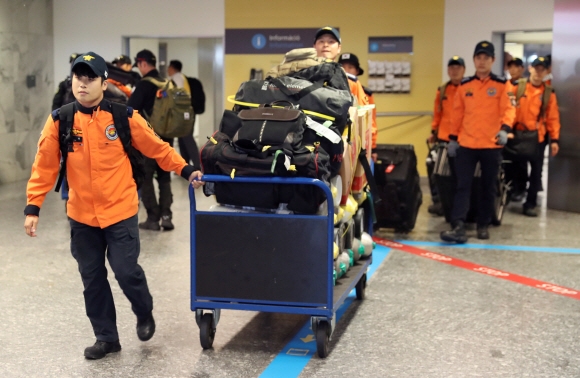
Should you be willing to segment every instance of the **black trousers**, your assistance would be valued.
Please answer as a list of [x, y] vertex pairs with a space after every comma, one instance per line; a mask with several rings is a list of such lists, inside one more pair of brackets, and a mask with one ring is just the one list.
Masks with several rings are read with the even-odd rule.
[[530, 183], [527, 192], [527, 196], [523, 207], [531, 208], [535, 208], [537, 205], [537, 194], [541, 189], [542, 185], [541, 181], [543, 168], [545, 148], [547, 144], [545, 142], [539, 144], [537, 153], [535, 157], [526, 161], [530, 163], [531, 170], [529, 179]]
[[506, 160], [511, 162], [505, 166], [505, 177], [506, 181], [511, 183], [510, 193], [523, 193], [526, 191], [528, 180], [528, 169], [527, 160], [519, 158], [515, 155], [504, 149], [503, 155]]
[[111, 342], [119, 339], [116, 323], [116, 311], [110, 286], [107, 277], [108, 273], [105, 264], [106, 257], [122, 290], [131, 303], [133, 311], [138, 318], [144, 318], [153, 310], [153, 304], [143, 269], [139, 266], [137, 261], [140, 253], [140, 245], [137, 215], [105, 228], [92, 227], [69, 218], [71, 229], [71, 252], [77, 263], [84, 287], [84, 294], [86, 313], [90, 320], [97, 340]]
[[[171, 187], [171, 173], [166, 171], [162, 170], [154, 159], [145, 158], [145, 167], [144, 165], [145, 177], [141, 189], [141, 200], [146, 209], [148, 216], [148, 220], [158, 222], [162, 216], [172, 216], [171, 205], [173, 201]], [[153, 180], [155, 173], [159, 188], [159, 201], [157, 200]], [[166, 142], [173, 146], [173, 139], [161, 138]]]
[[457, 187], [452, 210], [451, 219], [452, 224], [461, 221], [465, 222], [470, 205], [470, 200], [473, 177], [477, 163], [479, 162], [481, 167], [481, 197], [478, 202], [477, 221], [477, 226], [486, 226], [491, 223], [491, 219], [494, 209], [494, 202], [497, 195], [497, 186], [498, 174], [502, 158], [501, 149], [473, 149], [460, 147], [458, 151], [454, 162], [457, 181]]
[[178, 143], [181, 155], [188, 164], [191, 162], [196, 169], [200, 169], [201, 165], [200, 164], [200, 156], [198, 148], [195, 140], [192, 135], [178, 138]]

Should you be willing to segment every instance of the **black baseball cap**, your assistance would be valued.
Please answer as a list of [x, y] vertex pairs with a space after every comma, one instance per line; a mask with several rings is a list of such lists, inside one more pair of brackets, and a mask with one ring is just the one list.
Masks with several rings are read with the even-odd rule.
[[532, 67], [540, 66], [540, 65], [546, 68], [550, 67], [549, 66], [549, 61], [547, 58], [543, 57], [538, 57], [531, 63]]
[[99, 55], [93, 52], [87, 52], [87, 53], [79, 55], [74, 61], [71, 67], [71, 71], [74, 71], [75, 67], [82, 64], [86, 65], [99, 77], [103, 78], [103, 80], [106, 80], [108, 76], [108, 72], [106, 63], [104, 59]]
[[484, 53], [491, 57], [495, 57], [495, 51], [494, 46], [491, 42], [487, 41], [480, 41], [476, 46], [474, 52], [474, 57], [480, 53]]
[[334, 36], [337, 41], [341, 44], [341, 40], [339, 31], [335, 28], [328, 26], [320, 28], [317, 32], [316, 31], [314, 42], [321, 36], [325, 34], [330, 34]]
[[515, 58], [511, 60], [507, 63], [508, 68], [509, 67], [512, 65], [515, 65], [521, 67], [525, 66], [524, 65], [522, 59], [518, 58]]
[[359, 60], [357, 56], [351, 53], [345, 53], [340, 55], [340, 57], [338, 61], [339, 64], [346, 63], [350, 63], [354, 65], [358, 70], [358, 75], [363, 75], [364, 71], [360, 66]]
[[135, 60], [135, 62], [132, 67], [137, 67], [138, 62], [142, 62], [145, 61], [153, 65], [156, 65], [156, 57], [150, 50], [144, 49], [140, 51], [139, 51], [136, 56], [134, 60]]
[[115, 57], [112, 62], [114, 64], [120, 63], [123, 64], [131, 64], [132, 62], [130, 57], [126, 55], [120, 55], [116, 57]]
[[458, 56], [453, 56], [448, 62], [448, 67], [454, 65], [459, 65], [465, 68], [465, 64], [464, 59]]

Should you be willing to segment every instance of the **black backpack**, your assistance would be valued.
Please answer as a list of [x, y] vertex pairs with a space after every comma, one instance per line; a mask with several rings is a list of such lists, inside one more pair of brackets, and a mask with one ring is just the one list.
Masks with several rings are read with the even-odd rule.
[[[131, 132], [129, 122], [129, 118], [133, 113], [133, 109], [122, 104], [107, 101], [105, 106], [108, 106], [113, 116], [114, 124], [124, 148], [129, 158], [133, 173], [133, 177], [139, 190], [144, 181], [145, 174], [144, 167], [144, 157], [141, 152], [134, 148], [131, 143]], [[59, 192], [63, 180], [66, 174], [66, 163], [68, 152], [72, 151], [72, 146], [75, 136], [71, 133], [76, 111], [76, 102], [64, 105], [52, 114], [58, 115], [59, 122], [59, 136], [61, 155], [61, 162], [60, 169], [55, 191]]]

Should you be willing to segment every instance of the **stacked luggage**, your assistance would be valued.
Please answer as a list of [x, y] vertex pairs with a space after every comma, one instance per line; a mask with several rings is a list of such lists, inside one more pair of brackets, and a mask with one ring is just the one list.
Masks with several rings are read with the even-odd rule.
[[[246, 176], [277, 177], [307, 177], [317, 179], [327, 184], [333, 193], [335, 228], [335, 277], [340, 278], [360, 257], [370, 255], [374, 246], [370, 235], [364, 232], [365, 222], [363, 203], [369, 203], [365, 170], [370, 161], [372, 137], [370, 108], [354, 106], [345, 71], [335, 62], [312, 60], [305, 68], [284, 70], [285, 76], [269, 76], [264, 80], [252, 80], [242, 83], [236, 95], [227, 99], [235, 104], [233, 110], [225, 110], [219, 127], [200, 151], [203, 174], [227, 175], [232, 178]], [[207, 183], [204, 187], [205, 195], [215, 195], [219, 210], [225, 207], [239, 211], [253, 211], [304, 214], [319, 214], [327, 207], [322, 205], [326, 198], [321, 190], [311, 185], [290, 185], [276, 184], [273, 179], [272, 185], [231, 182]], [[286, 56], [298, 56], [291, 52]]]

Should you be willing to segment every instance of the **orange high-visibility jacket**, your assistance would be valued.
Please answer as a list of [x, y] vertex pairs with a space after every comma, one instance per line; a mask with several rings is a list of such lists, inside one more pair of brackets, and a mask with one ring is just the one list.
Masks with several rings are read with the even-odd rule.
[[453, 104], [458, 85], [454, 85], [449, 82], [445, 88], [445, 93], [442, 100], [441, 97], [440, 88], [438, 88], [434, 104], [434, 114], [431, 126], [433, 131], [439, 140], [449, 141], [448, 137], [451, 132], [451, 123], [452, 121], [451, 116], [453, 109]]
[[510, 133], [515, 117], [515, 108], [512, 102], [513, 94], [513, 86], [504, 79], [492, 74], [486, 78], [482, 80], [475, 76], [464, 79], [458, 88], [455, 96], [452, 117], [451, 131], [449, 136], [450, 140], [458, 140], [460, 146], [475, 149], [501, 148], [502, 146], [496, 144], [496, 135], [502, 129]]
[[545, 88], [545, 82], [537, 87], [533, 85], [528, 81], [523, 95], [519, 100], [516, 110], [516, 116], [514, 128], [519, 129], [538, 130], [539, 142], [544, 142], [546, 131], [549, 133], [551, 142], [558, 142], [561, 127], [560, 123], [559, 110], [556, 97], [555, 92], [551, 93], [546, 110], [546, 114], [543, 115], [542, 119], [538, 119], [542, 106], [542, 99]]
[[[90, 226], [104, 228], [135, 215], [138, 211], [138, 195], [130, 162], [115, 127], [108, 100], [103, 100], [95, 109], [82, 107], [77, 101], [72, 132], [74, 136], [72, 151], [67, 154], [66, 170], [69, 189], [69, 199], [67, 207], [67, 213], [69, 217], [79, 222]], [[60, 149], [58, 109], [49, 116], [43, 129], [38, 144], [38, 149], [27, 188], [27, 204], [25, 215], [37, 215], [47, 194], [54, 186], [59, 170], [61, 155]], [[155, 159], [161, 168], [167, 171], [174, 171], [187, 179], [194, 170], [170, 145], [160, 139], [136, 111], [128, 111], [132, 145], [146, 156]]]
[[[354, 75], [347, 74], [350, 90], [353, 96], [355, 96], [359, 105], [367, 105], [371, 104], [368, 96], [367, 96], [363, 87], [359, 80]], [[376, 118], [373, 111], [372, 130], [372, 149], [376, 148], [377, 131]]]

